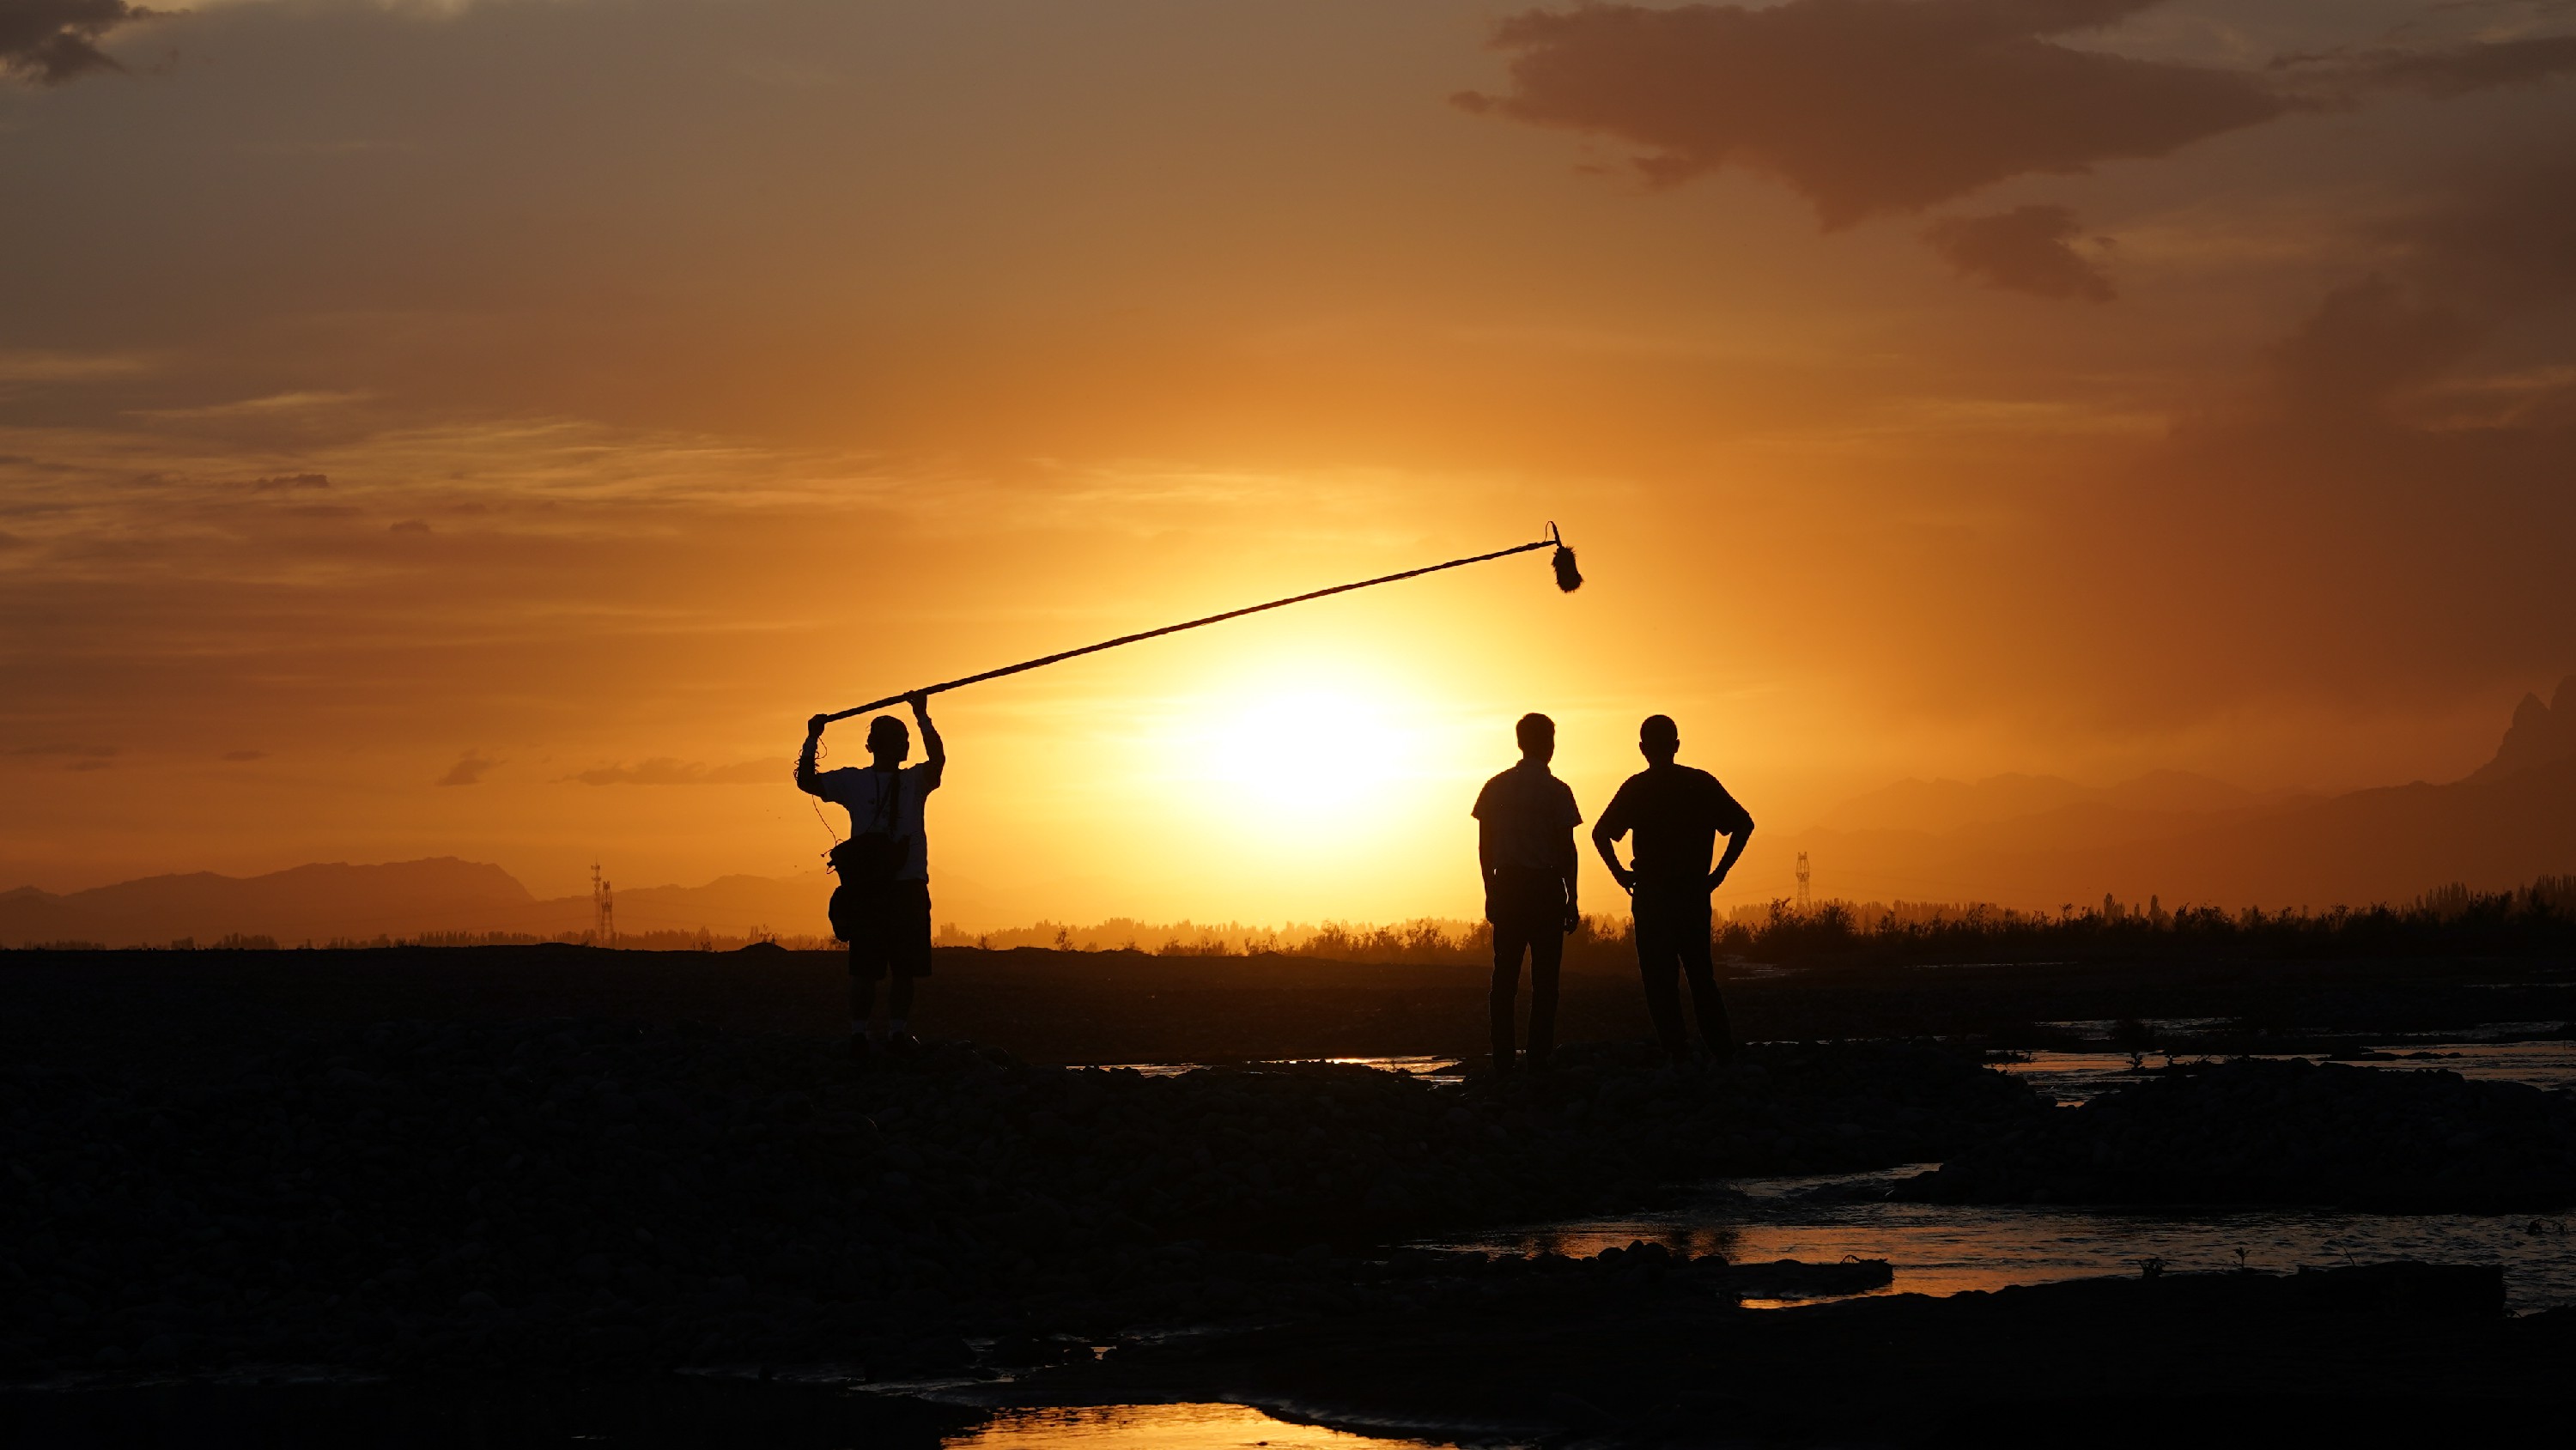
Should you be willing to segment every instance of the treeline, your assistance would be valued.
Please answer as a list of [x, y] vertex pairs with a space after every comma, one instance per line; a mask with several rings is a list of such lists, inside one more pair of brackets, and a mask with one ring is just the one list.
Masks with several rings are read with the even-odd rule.
[[[1826, 901], [1802, 908], [1784, 899], [1737, 908], [1711, 926], [1713, 954], [1747, 964], [2112, 960], [2164, 957], [2262, 958], [2412, 956], [2511, 956], [2576, 952], [2576, 876], [2543, 876], [2524, 888], [2485, 893], [2454, 883], [2397, 907], [2263, 910], [2125, 903], [2108, 894], [2098, 903], [2043, 911], [1988, 904]], [[1390, 925], [1339, 923], [1261, 931], [1114, 920], [1088, 929], [1050, 923], [980, 937], [943, 927], [940, 945], [994, 950], [1031, 946], [1068, 951], [1138, 951], [1196, 957], [1276, 955], [1391, 964], [1475, 964], [1491, 958], [1491, 927], [1484, 923], [1427, 918]], [[1633, 967], [1634, 924], [1625, 917], [1589, 916], [1565, 943], [1569, 969]]]
[[[2491, 893], [2451, 884], [2394, 907], [2270, 910], [2124, 903], [2107, 894], [2099, 903], [2042, 911], [1981, 904], [1824, 902], [1802, 907], [1785, 900], [1737, 908], [1711, 927], [1713, 954], [1743, 964], [1873, 964], [2174, 958], [2303, 958], [2576, 954], [2576, 876], [2543, 876], [2526, 886]], [[936, 941], [941, 947], [998, 950], [1032, 947], [1069, 952], [1142, 952], [1175, 957], [1284, 956], [1385, 964], [1479, 964], [1491, 958], [1491, 927], [1485, 923], [1424, 917], [1396, 924], [1330, 923], [1273, 928], [1110, 921], [1083, 928], [1049, 922], [977, 935], [944, 925]], [[632, 950], [722, 952], [763, 944], [795, 950], [837, 950], [828, 936], [788, 936], [755, 927], [743, 935], [656, 929], [596, 941], [592, 934], [440, 933], [302, 942], [306, 949], [580, 945]], [[1588, 916], [1564, 944], [1569, 969], [1621, 969], [1634, 966], [1634, 924], [1626, 917]], [[278, 950], [271, 936], [234, 935], [202, 943], [185, 937], [166, 944], [172, 950]], [[31, 943], [32, 950], [100, 950], [101, 942]]]
[[1906, 914], [1827, 901], [1803, 911], [1777, 900], [1757, 920], [1733, 919], [1712, 933], [1719, 953], [1752, 961], [1868, 963], [2206, 958], [2273, 959], [2438, 956], [2529, 956], [2576, 952], [2576, 876], [2544, 876], [2524, 887], [2485, 893], [2454, 883], [2399, 906], [2227, 910], [2193, 905], [2167, 911], [2154, 897], [2142, 907], [2106, 896], [2101, 904], [2051, 913], [1982, 906]]

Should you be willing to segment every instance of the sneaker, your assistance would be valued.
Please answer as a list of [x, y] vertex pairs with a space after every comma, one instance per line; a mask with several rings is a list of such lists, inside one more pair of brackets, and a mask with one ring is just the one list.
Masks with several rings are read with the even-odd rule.
[[908, 1032], [890, 1035], [885, 1044], [885, 1052], [892, 1057], [909, 1057], [917, 1055], [922, 1049], [922, 1045], [918, 1038]]

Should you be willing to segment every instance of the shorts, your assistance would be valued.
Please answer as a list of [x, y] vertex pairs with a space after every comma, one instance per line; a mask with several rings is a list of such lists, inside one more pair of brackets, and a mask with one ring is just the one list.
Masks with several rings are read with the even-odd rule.
[[884, 979], [890, 972], [908, 977], [928, 976], [932, 969], [931, 905], [927, 882], [906, 880], [887, 883], [843, 884], [834, 891], [829, 910], [835, 933], [849, 946], [849, 972], [871, 981]]

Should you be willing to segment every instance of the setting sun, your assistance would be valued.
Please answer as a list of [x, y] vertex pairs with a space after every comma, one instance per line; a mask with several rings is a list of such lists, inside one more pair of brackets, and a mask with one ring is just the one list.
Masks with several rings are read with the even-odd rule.
[[1187, 736], [1196, 756], [1195, 774], [1228, 805], [1239, 804], [1261, 819], [1260, 829], [1312, 827], [1370, 814], [1392, 784], [1416, 776], [1431, 753], [1420, 701], [1395, 701], [1328, 687], [1279, 689], [1244, 698], [1207, 700]]

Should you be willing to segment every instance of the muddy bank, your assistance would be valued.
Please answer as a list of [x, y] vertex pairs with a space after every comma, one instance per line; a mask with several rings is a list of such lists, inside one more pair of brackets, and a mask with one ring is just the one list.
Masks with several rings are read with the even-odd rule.
[[0, 1391], [0, 1432], [13, 1442], [169, 1445], [560, 1444], [569, 1439], [621, 1444], [929, 1447], [996, 1408], [1229, 1401], [1261, 1406], [1292, 1420], [1473, 1445], [1591, 1446], [1606, 1450], [1757, 1444], [1956, 1445], [2047, 1426], [2081, 1426], [2088, 1444], [2298, 1444], [2337, 1435], [2372, 1444], [2399, 1435], [2482, 1440], [2562, 1414], [2559, 1368], [2576, 1345], [2576, 1312], [2505, 1320], [2494, 1267], [2382, 1264], [2359, 1269], [2092, 1280], [1935, 1300], [1907, 1294], [1779, 1310], [1736, 1307], [1744, 1286], [1786, 1275], [1819, 1288], [1849, 1287], [1855, 1266], [1749, 1266], [1688, 1259], [1643, 1246], [1582, 1261], [1404, 1254], [1342, 1313], [1271, 1316], [1180, 1336], [1139, 1336], [1033, 1368], [1029, 1342], [985, 1345], [977, 1363], [956, 1365], [932, 1400], [826, 1377], [601, 1373], [524, 1378], [415, 1374], [372, 1383], [167, 1382], [63, 1392]]
[[1768, 1443], [1955, 1444], [2078, 1424], [2088, 1443], [2260, 1442], [2406, 1427], [2456, 1436], [2559, 1414], [2558, 1366], [2576, 1343], [2576, 1314], [2505, 1320], [2500, 1276], [2493, 1267], [2388, 1265], [2311, 1272], [2092, 1280], [1935, 1299], [1901, 1295], [1776, 1310], [1742, 1310], [1695, 1279], [1695, 1265], [1667, 1259], [1622, 1267], [1586, 1294], [1543, 1295], [1499, 1287], [1470, 1303], [1436, 1302], [1355, 1322], [1281, 1325], [1238, 1334], [1118, 1348], [1099, 1361], [1051, 1369], [986, 1395], [997, 1403], [1119, 1403], [1228, 1399], [1323, 1423], [1487, 1442], [1644, 1447]]
[[[595, 1017], [649, 1027], [699, 1022], [727, 1031], [823, 1036], [842, 1030], [847, 980], [838, 954], [643, 952], [527, 947], [294, 952], [0, 952], [0, 1049], [19, 1062], [136, 1054], [187, 1061], [224, 1047], [209, 1025]], [[2501, 1021], [2561, 1023], [2576, 1018], [2576, 965], [2549, 961], [2173, 962], [1782, 968], [1736, 966], [1727, 992], [1740, 1031], [1755, 1039], [1948, 1036], [2011, 1048], [2100, 1046], [2069, 1020], [2191, 1019], [2198, 1025], [2164, 1045], [2228, 1053], [2374, 1045], [2364, 1034], [2455, 1031]], [[941, 950], [921, 1018], [943, 1035], [993, 1044], [1028, 1060], [1055, 1064], [1483, 1052], [1485, 972], [1476, 966], [1362, 964], [1282, 958], [1164, 958], [1138, 954]], [[1626, 969], [1566, 974], [1561, 1036], [1622, 1041], [1650, 1036], [1635, 973]]]
[[836, 1358], [894, 1372], [959, 1365], [962, 1334], [1085, 1335], [1248, 1312], [1334, 1311], [1382, 1270], [1343, 1251], [1404, 1236], [1651, 1202], [1671, 1184], [1717, 1173], [1852, 1169], [1939, 1157], [2047, 1113], [2027, 1090], [1956, 1052], [1886, 1043], [1760, 1050], [1736, 1072], [1673, 1076], [1632, 1048], [1568, 1048], [1562, 1070], [1535, 1087], [1448, 1089], [1365, 1068], [1205, 1071], [1178, 1077], [1032, 1067], [995, 1050], [942, 1045], [895, 1071], [856, 1073], [823, 1041], [598, 1023], [395, 1022], [338, 1032], [234, 1033], [221, 1066], [132, 1062], [0, 1072], [0, 1301], [0, 1355], [21, 1371], [285, 1362], [406, 1369], [567, 1369]]
[[2576, 1204], [2576, 1097], [2512, 1082], [2470, 1081], [2444, 1071], [2385, 1071], [2338, 1064], [2243, 1059], [2219, 1065], [2178, 1067], [1974, 1147], [1898, 1187], [1897, 1197], [1926, 1202], [2306, 1204], [2384, 1211], [2555, 1212]]

